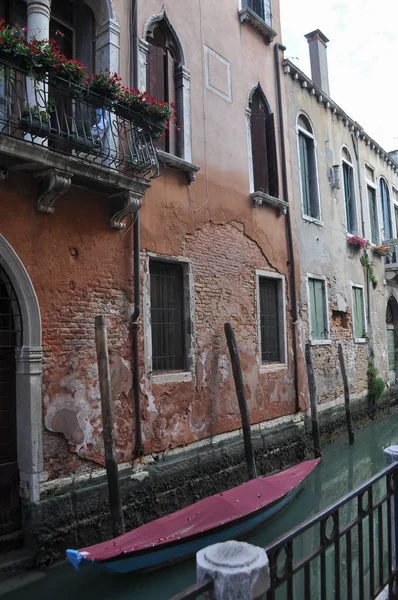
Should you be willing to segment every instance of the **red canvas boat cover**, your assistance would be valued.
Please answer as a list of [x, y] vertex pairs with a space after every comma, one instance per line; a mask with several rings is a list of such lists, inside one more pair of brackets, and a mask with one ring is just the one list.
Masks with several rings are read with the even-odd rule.
[[299, 485], [313, 470], [321, 459], [305, 461], [285, 470], [269, 476], [252, 480], [230, 490], [206, 498], [171, 514], [148, 523], [139, 527], [132, 531], [111, 540], [79, 550], [86, 560], [104, 561], [122, 554], [129, 553], [151, 547], [155, 547], [210, 530], [240, 518], [277, 501]]

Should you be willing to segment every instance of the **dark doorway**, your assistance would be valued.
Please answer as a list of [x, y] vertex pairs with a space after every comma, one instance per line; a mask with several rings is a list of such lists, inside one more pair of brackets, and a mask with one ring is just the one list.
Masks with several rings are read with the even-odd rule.
[[0, 534], [8, 533], [20, 528], [20, 521], [19, 475], [17, 457], [16, 412], [16, 372], [15, 349], [21, 345], [22, 329], [20, 312], [17, 297], [5, 269], [0, 265]]

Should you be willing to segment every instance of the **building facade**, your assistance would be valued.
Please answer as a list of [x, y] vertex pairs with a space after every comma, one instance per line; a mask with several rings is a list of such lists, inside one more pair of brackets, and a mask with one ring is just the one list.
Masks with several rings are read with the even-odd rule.
[[369, 367], [376, 367], [380, 378], [389, 386], [395, 384], [396, 376], [395, 290], [391, 285], [395, 271], [395, 257], [383, 258], [383, 245], [393, 246], [397, 235], [396, 206], [398, 178], [398, 167], [393, 155], [386, 152], [349, 116], [330, 97], [327, 68], [326, 46], [328, 39], [318, 30], [307, 35], [311, 59], [312, 79], [308, 77], [289, 60], [283, 62], [287, 92], [288, 122], [292, 192], [294, 198], [300, 270], [300, 343], [302, 350], [306, 342], [310, 342], [317, 384], [318, 401], [321, 410], [341, 404], [345, 400], [337, 345], [342, 344], [352, 399], [367, 398], [369, 391]]
[[[1, 18], [28, 27], [28, 35], [43, 39], [54, 37], [64, 53], [87, 64], [91, 72], [117, 71], [127, 84], [176, 105], [177, 123], [153, 144], [150, 132], [144, 136], [134, 120], [121, 119], [109, 107], [98, 116], [97, 107], [69, 88], [59, 96], [52, 83], [32, 86], [22, 72], [15, 77], [6, 61], [0, 141], [2, 204], [0, 223], [1, 354], [5, 447], [0, 459], [1, 489], [0, 534], [24, 529], [44, 560], [79, 540], [88, 543], [107, 533], [97, 525], [107, 512], [105, 487], [92, 493], [90, 485], [104, 474], [101, 411], [93, 320], [99, 313], [107, 316], [118, 464], [138, 469], [182, 447], [199, 451], [216, 441], [239, 438], [240, 420], [223, 324], [232, 323], [240, 352], [252, 422], [259, 429], [292, 421], [305, 403], [303, 361], [297, 348], [294, 207], [288, 208], [285, 144], [281, 133], [285, 89], [279, 66], [281, 60], [279, 2], [210, 3], [150, 0], [140, 4], [117, 0], [63, 2], [56, 0], [0, 2]], [[161, 508], [150, 501], [128, 517], [131, 527], [172, 508], [174, 488], [181, 485], [180, 476], [160, 483], [172, 499]], [[30, 112], [29, 130], [22, 128], [25, 107], [39, 94], [51, 96], [57, 121], [47, 130], [40, 111]], [[200, 494], [228, 485], [230, 459], [206, 469], [224, 476], [202, 485]], [[125, 505], [132, 507], [152, 483], [151, 470], [132, 499], [124, 478]], [[79, 130], [83, 118], [99, 134], [88, 149], [85, 126]], [[134, 168], [138, 152], [141, 170]]]

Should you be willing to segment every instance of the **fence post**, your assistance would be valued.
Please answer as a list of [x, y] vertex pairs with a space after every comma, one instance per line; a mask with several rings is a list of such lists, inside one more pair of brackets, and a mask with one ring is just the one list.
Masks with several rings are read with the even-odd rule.
[[[392, 521], [391, 526], [392, 548], [392, 570], [396, 569], [397, 563], [396, 555], [398, 543], [398, 523], [396, 518], [398, 505], [398, 476], [396, 471], [394, 471], [393, 476], [394, 495], [391, 499], [391, 517]], [[396, 463], [398, 469], [398, 445], [393, 445], [384, 449], [384, 456], [386, 464], [389, 465]]]
[[270, 576], [268, 558], [264, 549], [244, 542], [228, 541], [223, 543], [217, 543], [199, 551], [196, 556], [197, 572], [197, 579], [198, 583], [209, 579], [213, 580], [214, 584], [211, 600], [263, 600], [270, 586]]

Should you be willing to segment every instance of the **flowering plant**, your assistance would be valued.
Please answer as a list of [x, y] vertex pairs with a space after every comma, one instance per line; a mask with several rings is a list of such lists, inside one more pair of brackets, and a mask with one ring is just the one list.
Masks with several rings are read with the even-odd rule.
[[116, 100], [120, 94], [121, 88], [121, 83], [122, 79], [118, 75], [117, 73], [110, 73], [108, 69], [105, 69], [105, 71], [92, 75], [88, 76], [87, 80], [87, 84], [104, 94], [108, 96], [112, 100]]
[[15, 57], [21, 57], [24, 59], [28, 59], [30, 52], [29, 44], [27, 41], [27, 32], [26, 27], [22, 29], [16, 26], [5, 25], [5, 19], [0, 19], [0, 50], [3, 54]]
[[389, 246], [384, 244], [380, 244], [382, 245], [378, 245], [372, 246], [372, 252], [380, 256], [389, 256], [392, 254], [391, 250]]
[[176, 121], [175, 107], [174, 103], [167, 103], [148, 96], [147, 92], [141, 92], [135, 89], [130, 89], [122, 86], [119, 95], [118, 100], [123, 103], [132, 110], [140, 114], [144, 117], [155, 122], [165, 122], [168, 128], [170, 120]]
[[369, 245], [369, 241], [356, 235], [351, 235], [347, 237], [348, 244], [355, 247], [360, 248], [367, 248]]

